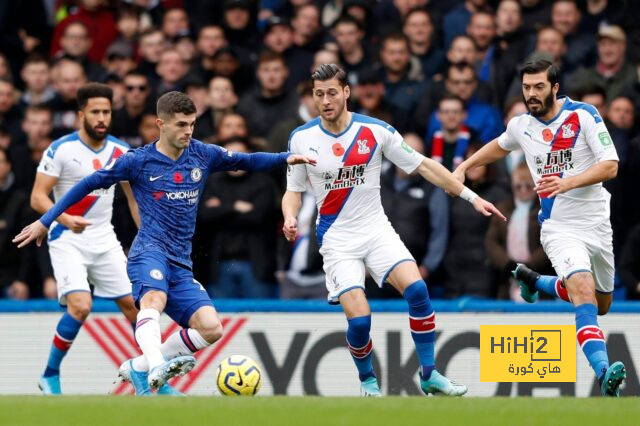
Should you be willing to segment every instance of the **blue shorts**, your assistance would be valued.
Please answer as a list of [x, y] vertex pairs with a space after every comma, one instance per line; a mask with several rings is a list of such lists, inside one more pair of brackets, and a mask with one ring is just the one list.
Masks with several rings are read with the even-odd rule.
[[127, 272], [132, 284], [132, 295], [136, 305], [139, 309], [139, 301], [145, 293], [151, 290], [158, 290], [167, 293], [167, 303], [165, 309], [165, 313], [181, 326], [187, 329], [189, 320], [195, 311], [203, 306], [213, 306], [211, 299], [202, 285], [194, 279], [193, 272], [185, 266], [172, 262], [163, 254], [159, 252], [144, 252], [128, 259]]

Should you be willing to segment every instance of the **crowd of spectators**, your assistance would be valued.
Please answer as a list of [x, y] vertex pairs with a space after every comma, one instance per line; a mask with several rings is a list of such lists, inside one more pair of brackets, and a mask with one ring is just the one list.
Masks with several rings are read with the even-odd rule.
[[[349, 109], [387, 121], [403, 134], [407, 143], [451, 170], [487, 142], [501, 134], [510, 118], [524, 112], [517, 67], [535, 55], [546, 55], [561, 67], [560, 94], [595, 105], [607, 124], [620, 157], [619, 177], [605, 184], [612, 195], [611, 212], [618, 272], [616, 295], [640, 300], [640, 204], [636, 185], [640, 182], [640, 26], [640, 3], [629, 0], [24, 0], [0, 2], [0, 298], [55, 298], [56, 290], [46, 247], [17, 250], [10, 239], [38, 215], [29, 209], [31, 188], [39, 160], [51, 141], [77, 128], [75, 93], [86, 81], [106, 82], [114, 91], [111, 133], [136, 148], [156, 140], [155, 99], [170, 90], [184, 91], [195, 101], [198, 117], [193, 137], [241, 152], [286, 150], [290, 131], [317, 115], [308, 76], [321, 63], [337, 63], [347, 70], [352, 92]], [[497, 204], [510, 220], [506, 223], [476, 215], [468, 203], [450, 197], [417, 176], [407, 175], [385, 162], [381, 184], [382, 202], [389, 218], [418, 263], [434, 297], [518, 298], [518, 291], [508, 272], [520, 261], [544, 272], [553, 272], [539, 244], [538, 201], [521, 153], [515, 152], [500, 163], [468, 172], [467, 185], [486, 199]], [[279, 200], [286, 182], [283, 169], [268, 174], [233, 172], [211, 175], [202, 197], [194, 243], [194, 273], [214, 297], [325, 298], [324, 277], [314, 231], [316, 213], [312, 195], [305, 195], [300, 216], [300, 239], [291, 247], [280, 234]], [[126, 251], [136, 232], [123, 196], [118, 190], [114, 207], [114, 226]], [[370, 287], [372, 297], [396, 297], [391, 290]]]

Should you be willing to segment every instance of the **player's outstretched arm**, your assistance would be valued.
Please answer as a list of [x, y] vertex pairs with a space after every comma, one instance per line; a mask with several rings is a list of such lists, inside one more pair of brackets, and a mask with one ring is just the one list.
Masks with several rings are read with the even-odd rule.
[[453, 173], [456, 179], [463, 183], [464, 183], [466, 171], [476, 167], [492, 163], [508, 155], [510, 152], [501, 148], [497, 138], [485, 145], [471, 156], [460, 164]]
[[565, 178], [561, 178], [558, 176], [545, 176], [540, 179], [535, 189], [537, 193], [546, 197], [553, 197], [573, 189], [587, 186], [613, 179], [617, 176], [618, 166], [618, 161], [612, 160], [606, 160], [593, 165], [583, 172], [577, 175]]
[[[49, 195], [50, 195], [54, 187], [58, 183], [58, 178], [39, 172], [37, 172], [30, 198], [30, 207], [38, 213], [43, 214], [53, 207], [54, 204]], [[82, 233], [90, 223], [84, 217], [76, 215], [71, 215], [63, 212], [57, 219], [57, 221], [75, 233]]]
[[284, 218], [284, 222], [283, 231], [286, 239], [291, 242], [295, 240], [297, 233], [297, 216], [302, 204], [302, 193], [293, 191], [287, 190], [283, 196], [282, 205], [282, 210]]
[[306, 156], [297, 154], [292, 154], [287, 152], [277, 153], [258, 152], [249, 154], [243, 153], [234, 153], [225, 159], [234, 165], [237, 169], [251, 171], [258, 171], [271, 169], [283, 165], [307, 164], [316, 165], [316, 160]]
[[491, 203], [483, 199], [468, 188], [443, 166], [439, 163], [429, 158], [425, 157], [416, 170], [422, 177], [437, 186], [441, 188], [450, 194], [459, 196], [472, 204], [475, 210], [486, 216], [496, 215], [503, 220], [507, 221], [503, 214]]

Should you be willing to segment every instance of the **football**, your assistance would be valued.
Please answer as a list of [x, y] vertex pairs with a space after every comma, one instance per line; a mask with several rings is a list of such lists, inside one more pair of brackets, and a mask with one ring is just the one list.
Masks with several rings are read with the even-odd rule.
[[252, 359], [243, 355], [232, 355], [222, 360], [218, 367], [217, 378], [216, 380], [218, 389], [222, 395], [232, 396], [255, 395], [259, 391], [261, 384], [261, 371], [257, 363]]

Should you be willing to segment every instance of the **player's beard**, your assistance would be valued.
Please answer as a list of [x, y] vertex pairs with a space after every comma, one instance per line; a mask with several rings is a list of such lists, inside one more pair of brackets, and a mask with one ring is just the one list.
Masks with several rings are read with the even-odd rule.
[[101, 133], [95, 130], [87, 121], [88, 120], [84, 120], [83, 125], [83, 127], [86, 132], [93, 140], [100, 141], [106, 138], [107, 134], [108, 134], [110, 129], [110, 125], [105, 127], [107, 128]]
[[333, 117], [329, 118], [325, 117], [323, 117], [326, 121], [331, 122], [337, 122], [338, 120], [341, 116], [344, 111], [345, 107], [345, 103], [343, 102], [341, 103], [340, 103], [338, 107], [334, 108], [334, 112]]
[[[530, 105], [524, 97], [523, 94], [523, 100], [528, 111], [532, 116], [536, 117], [540, 117], [546, 115], [553, 106], [553, 102], [555, 101], [553, 91], [551, 89], [549, 95], [543, 99], [541, 108], [539, 110], [535, 111], [531, 109]], [[536, 103], [535, 105], [540, 105]]]

